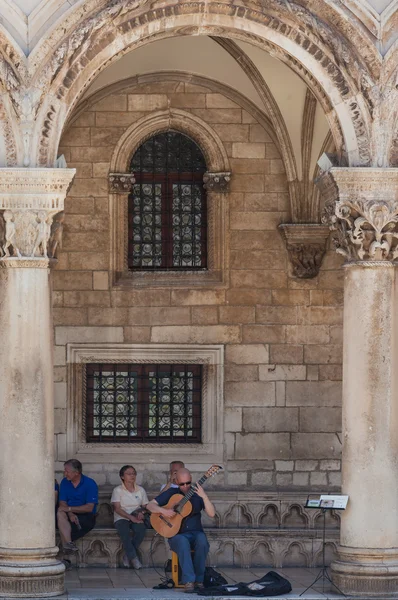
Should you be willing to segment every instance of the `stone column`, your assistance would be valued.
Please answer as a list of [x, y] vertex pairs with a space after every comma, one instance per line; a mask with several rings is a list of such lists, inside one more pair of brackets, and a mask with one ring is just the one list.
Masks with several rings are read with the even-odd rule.
[[348, 168], [333, 168], [324, 175], [320, 183], [326, 200], [325, 216], [335, 233], [336, 251], [346, 256], [344, 292], [343, 412], [343, 443], [342, 492], [349, 495], [348, 508], [342, 514], [339, 556], [331, 565], [333, 581], [346, 595], [387, 597], [398, 592], [398, 378], [397, 314], [398, 304], [397, 271], [393, 262], [398, 256], [398, 169]]
[[64, 199], [75, 172], [73, 169], [0, 169], [0, 329], [1, 333], [0, 360], [0, 597], [47, 597], [62, 594], [64, 590], [64, 565], [56, 560], [54, 504], [54, 461], [53, 440], [54, 436], [53, 365], [50, 264], [61, 236]]

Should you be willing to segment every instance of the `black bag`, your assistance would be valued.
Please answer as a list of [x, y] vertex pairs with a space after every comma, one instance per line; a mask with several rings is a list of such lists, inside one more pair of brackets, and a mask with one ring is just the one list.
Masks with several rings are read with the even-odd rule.
[[252, 596], [274, 596], [286, 594], [293, 590], [289, 581], [274, 571], [270, 571], [260, 579], [254, 581], [247, 584], [247, 595]]
[[289, 593], [292, 589], [290, 582], [274, 571], [270, 571], [260, 579], [247, 583], [241, 583], [216, 586], [199, 591], [198, 594], [206, 596], [246, 596], [267, 597], [276, 596]]
[[209, 596], [237, 596], [246, 595], [246, 584], [240, 583], [235, 584], [229, 584], [216, 586], [202, 589], [197, 591], [198, 595]]
[[227, 584], [227, 580], [219, 573], [215, 569], [211, 567], [205, 567], [204, 581], [203, 582], [205, 588], [208, 588], [222, 585]]

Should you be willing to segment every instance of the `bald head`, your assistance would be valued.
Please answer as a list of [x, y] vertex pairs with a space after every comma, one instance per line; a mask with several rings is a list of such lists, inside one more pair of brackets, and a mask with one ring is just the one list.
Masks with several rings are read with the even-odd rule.
[[[192, 482], [192, 478], [191, 474], [189, 470], [185, 468], [184, 468], [177, 470], [176, 479], [176, 483], [180, 486], [181, 486], [181, 491], [186, 491], [189, 489]], [[188, 485], [182, 485], [183, 484], [190, 484]]]

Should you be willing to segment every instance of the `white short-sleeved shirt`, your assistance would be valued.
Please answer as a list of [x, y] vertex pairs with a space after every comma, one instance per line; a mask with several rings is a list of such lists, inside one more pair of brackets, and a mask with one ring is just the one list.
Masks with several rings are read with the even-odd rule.
[[[111, 502], [119, 502], [122, 509], [128, 513], [131, 513], [142, 505], [146, 505], [149, 501], [146, 492], [143, 487], [136, 485], [135, 490], [131, 492], [122, 484], [116, 487], [115, 487], [112, 493]], [[114, 522], [125, 518], [114, 512]]]

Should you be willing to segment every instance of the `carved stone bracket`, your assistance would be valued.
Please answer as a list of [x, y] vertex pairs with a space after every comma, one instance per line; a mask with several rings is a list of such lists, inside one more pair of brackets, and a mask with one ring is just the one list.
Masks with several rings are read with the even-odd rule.
[[334, 232], [333, 241], [337, 252], [343, 255], [348, 262], [359, 261], [395, 261], [398, 257], [398, 169], [390, 168], [342, 168], [332, 167], [329, 171], [323, 174], [317, 183], [321, 190], [325, 202], [322, 220]]
[[220, 193], [228, 193], [231, 176], [231, 172], [206, 172], [203, 177], [204, 188], [208, 191]]
[[326, 225], [312, 224], [280, 224], [279, 228], [285, 240], [289, 258], [292, 264], [294, 275], [299, 278], [313, 278], [317, 276], [326, 250], [326, 245], [329, 235], [329, 229]]
[[61, 246], [64, 214], [64, 200], [75, 174], [75, 169], [0, 169], [0, 261], [3, 267], [8, 262], [7, 266], [17, 266], [19, 260], [26, 266], [37, 267], [38, 260], [46, 260], [55, 257], [57, 246]]
[[123, 193], [121, 194], [129, 193], [135, 183], [135, 177], [133, 173], [109, 173], [108, 179], [109, 185], [109, 192], [112, 193]]

